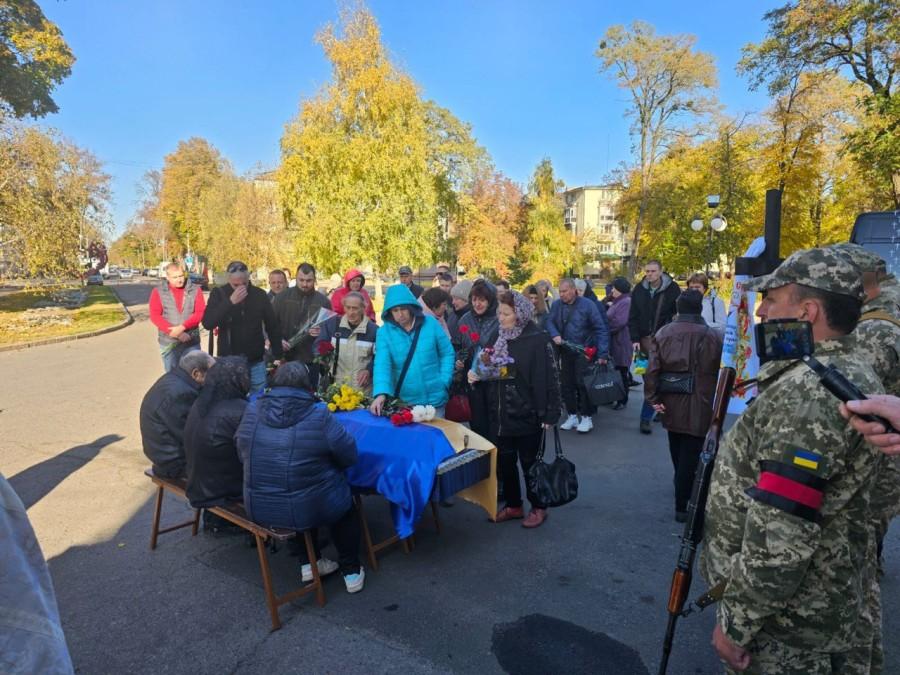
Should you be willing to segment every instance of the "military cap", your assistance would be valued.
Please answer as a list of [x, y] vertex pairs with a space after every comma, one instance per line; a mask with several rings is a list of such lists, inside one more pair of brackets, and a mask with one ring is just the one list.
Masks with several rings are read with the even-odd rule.
[[852, 264], [856, 265], [862, 273], [872, 272], [883, 274], [886, 270], [886, 262], [877, 254], [857, 244], [848, 242], [831, 245], [832, 248], [849, 258]]
[[865, 296], [860, 270], [847, 257], [829, 246], [795, 251], [771, 274], [755, 278], [745, 285], [746, 290], [759, 292], [794, 284], [815, 288], [824, 291], [849, 296], [864, 302]]

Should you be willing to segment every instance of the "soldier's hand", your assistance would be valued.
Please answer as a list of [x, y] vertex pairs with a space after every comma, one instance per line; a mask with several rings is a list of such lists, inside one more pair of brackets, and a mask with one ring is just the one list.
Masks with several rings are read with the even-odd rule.
[[712, 643], [720, 659], [735, 671], [744, 671], [750, 666], [750, 655], [746, 650], [734, 644], [724, 633], [718, 623], [713, 632], [712, 639]]
[[900, 428], [900, 398], [888, 395], [874, 395], [867, 400], [853, 401], [840, 405], [841, 414], [850, 421], [851, 425], [864, 436], [866, 441], [877, 447], [886, 454], [893, 455], [900, 454], [900, 434], [892, 433], [887, 433], [883, 424], [864, 420], [853, 413], [877, 415], [885, 419], [895, 428]]

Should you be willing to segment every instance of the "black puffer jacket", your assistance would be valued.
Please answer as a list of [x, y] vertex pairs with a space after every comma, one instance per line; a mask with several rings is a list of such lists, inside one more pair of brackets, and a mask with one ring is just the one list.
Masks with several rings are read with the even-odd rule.
[[240, 397], [215, 402], [205, 415], [201, 414], [199, 405], [194, 405], [188, 417], [184, 438], [187, 480], [187, 497], [194, 508], [223, 505], [227, 500], [241, 500], [243, 489], [243, 467], [236, 448], [235, 435], [248, 402]]
[[160, 476], [170, 478], [184, 475], [185, 456], [183, 439], [186, 421], [191, 408], [199, 393], [201, 387], [190, 375], [180, 368], [176, 368], [158, 379], [144, 396], [140, 408], [139, 420], [144, 454], [152, 462], [154, 473]]
[[514, 362], [515, 378], [499, 381], [497, 389], [498, 427], [498, 436], [522, 436], [537, 433], [543, 423], [555, 425], [560, 415], [560, 396], [558, 375], [551, 340], [547, 333], [534, 324], [528, 324], [518, 338], [508, 341], [508, 351]]

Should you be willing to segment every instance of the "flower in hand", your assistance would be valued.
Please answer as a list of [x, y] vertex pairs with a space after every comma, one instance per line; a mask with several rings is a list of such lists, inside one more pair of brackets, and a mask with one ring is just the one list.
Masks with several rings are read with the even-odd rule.
[[331, 342], [327, 342], [323, 341], [318, 344], [317, 351], [319, 355], [323, 356], [329, 354], [334, 351], [334, 346]]
[[591, 346], [584, 349], [586, 358], [590, 361], [593, 360], [597, 352], [597, 348]]

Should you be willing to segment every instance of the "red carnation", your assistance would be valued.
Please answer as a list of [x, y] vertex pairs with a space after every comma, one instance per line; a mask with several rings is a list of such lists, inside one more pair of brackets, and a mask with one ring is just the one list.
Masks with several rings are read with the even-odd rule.
[[326, 355], [334, 351], [334, 345], [330, 342], [323, 342], [325, 341], [319, 343], [317, 350], [319, 355], [322, 356]]
[[470, 334], [470, 337], [473, 342], [478, 342], [480, 339], [480, 334], [476, 332], [472, 331]]
[[588, 360], [592, 360], [596, 354], [597, 352], [597, 348], [595, 347], [586, 347], [585, 349], [585, 353]]
[[459, 326], [459, 332], [465, 334], [469, 332], [469, 326], [464, 324], [465, 325]]
[[395, 414], [390, 415], [390, 420], [392, 424], [396, 426], [401, 424], [401, 418], [399, 414], [397, 413], [393, 413]]
[[413, 420], [413, 415], [411, 410], [409, 409], [405, 409], [402, 413], [402, 417], [407, 423], [411, 423]]

